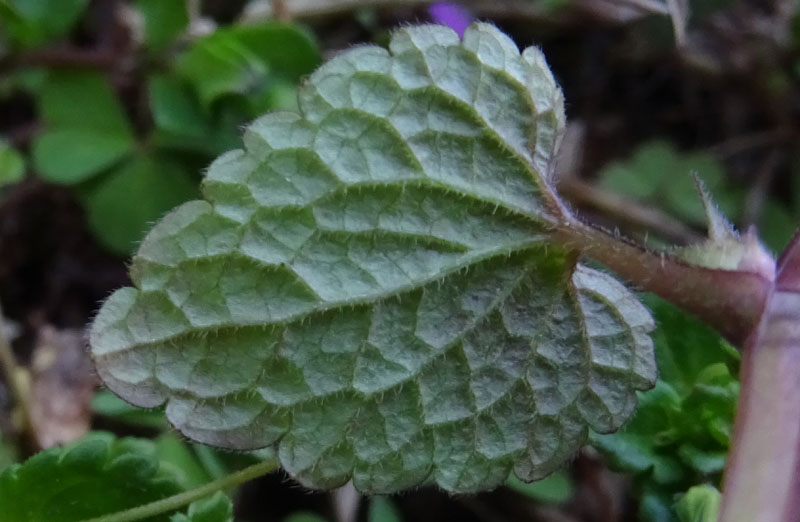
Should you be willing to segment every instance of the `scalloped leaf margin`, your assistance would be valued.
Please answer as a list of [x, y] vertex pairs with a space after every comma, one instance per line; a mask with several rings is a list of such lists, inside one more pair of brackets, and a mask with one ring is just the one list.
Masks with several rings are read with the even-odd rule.
[[165, 217], [146, 237], [130, 268], [135, 287], [119, 289], [106, 301], [93, 325], [90, 341], [99, 374], [110, 389], [135, 405], [150, 407], [165, 403], [168, 419], [187, 437], [212, 445], [243, 450], [276, 444], [282, 467], [308, 487], [333, 489], [351, 479], [363, 493], [389, 493], [431, 481], [451, 492], [470, 492], [499, 486], [512, 470], [523, 480], [539, 479], [556, 469], [586, 441], [588, 428], [604, 433], [617, 429], [636, 407], [635, 391], [652, 387], [656, 378], [649, 313], [625, 287], [606, 274], [577, 264], [577, 254], [548, 242], [548, 232], [565, 211], [551, 188], [550, 171], [564, 120], [563, 97], [538, 48], [519, 50], [508, 37], [489, 24], [473, 24], [460, 40], [452, 30], [437, 26], [406, 27], [394, 33], [388, 51], [371, 45], [343, 52], [316, 71], [298, 92], [301, 114], [272, 113], [252, 123], [244, 135], [244, 149], [224, 154], [210, 166], [203, 185], [205, 201], [188, 202]]
[[[165, 498], [183, 491], [176, 476], [163, 467], [155, 456], [155, 448], [151, 440], [130, 438], [117, 438], [106, 432], [94, 432], [65, 447], [55, 447], [42, 451], [21, 464], [12, 465], [0, 474], [0, 519], [4, 522], [76, 522], [120, 511]], [[169, 522], [169, 515], [148, 518], [149, 522]]]

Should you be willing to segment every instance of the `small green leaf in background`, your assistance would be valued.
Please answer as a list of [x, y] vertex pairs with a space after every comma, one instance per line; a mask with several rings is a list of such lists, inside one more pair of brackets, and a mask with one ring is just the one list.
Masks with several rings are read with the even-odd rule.
[[721, 499], [721, 494], [715, 487], [708, 485], [701, 485], [690, 488], [688, 491], [678, 502], [675, 508], [680, 522], [716, 522]]
[[103, 134], [102, 131], [91, 129], [54, 129], [43, 133], [36, 139], [33, 150], [33, 158], [34, 164], [42, 178], [55, 182], [71, 184], [83, 181], [115, 163], [128, 154], [133, 144], [129, 138], [111, 134]]
[[143, 236], [150, 224], [162, 216], [173, 207], [197, 196], [197, 184], [183, 166], [165, 157], [138, 156], [106, 176], [90, 189], [86, 203], [88, 222], [93, 233], [107, 248], [120, 254], [129, 254]]
[[696, 172], [703, 181], [709, 192], [714, 194], [717, 203], [724, 214], [733, 217], [740, 215], [743, 196], [741, 191], [729, 186], [723, 165], [712, 155], [702, 152], [678, 152], [669, 142], [653, 141], [640, 146], [628, 160], [611, 164], [602, 169], [599, 175], [601, 185], [615, 192], [643, 202], [655, 205], [692, 224], [705, 225], [706, 215], [691, 174]]
[[233, 507], [230, 498], [220, 491], [208, 498], [196, 501], [191, 504], [186, 514], [176, 514], [171, 517], [170, 522], [233, 522]]
[[403, 519], [399, 511], [393, 502], [388, 498], [384, 496], [375, 496], [370, 499], [369, 504], [367, 518], [367, 522], [402, 522]]
[[212, 113], [204, 109], [190, 86], [183, 80], [177, 77], [165, 75], [153, 75], [148, 82], [149, 101], [155, 127], [152, 139], [155, 145], [168, 149], [196, 152], [212, 157], [237, 147], [239, 142], [239, 128], [247, 118], [243, 115], [236, 116], [224, 113], [226, 108], [220, 108]]
[[[295, 83], [304, 75], [308, 74], [319, 64], [320, 56], [316, 45], [307, 33], [292, 25], [272, 23], [257, 25], [222, 28], [196, 42], [194, 46], [179, 59], [177, 66], [180, 75], [192, 84], [203, 104], [208, 107], [221, 96], [234, 94], [251, 96], [256, 99], [267, 96], [275, 81], [288, 81]], [[257, 105], [252, 108], [255, 116], [270, 108]]]
[[96, 72], [73, 70], [75, 71], [52, 72], [42, 89], [39, 101], [39, 110], [46, 129], [36, 139], [33, 145], [33, 165], [42, 177], [53, 182], [72, 184], [83, 181], [118, 162], [132, 151], [135, 141], [124, 111], [105, 77]]
[[186, 0], [137, 0], [136, 4], [144, 19], [145, 41], [148, 47], [153, 50], [160, 50], [174, 41], [186, 28], [189, 22]]
[[738, 368], [740, 354], [714, 330], [684, 311], [653, 295], [649, 294], [642, 297], [657, 319], [657, 326], [652, 335], [655, 342], [660, 380], [672, 385], [680, 395], [686, 396], [691, 392], [706, 369], [718, 363], [723, 363], [735, 372]]
[[4, 141], [0, 140], [0, 188], [6, 185], [12, 184], [22, 180], [25, 174], [25, 163], [23, 158], [19, 152]]
[[12, 40], [21, 47], [31, 47], [43, 44], [51, 39], [61, 36], [71, 29], [83, 12], [90, 0], [3, 0], [0, 4], [0, 19]]
[[[109, 434], [95, 432], [66, 447], [49, 449], [39, 453], [23, 463], [10, 466], [0, 476], [0, 519], [4, 522], [75, 522], [127, 509], [173, 495], [182, 491], [174, 476], [162, 468], [154, 455], [155, 450], [152, 441], [131, 438], [117, 439]], [[166, 515], [149, 520], [149, 522], [167, 522], [170, 518]]]
[[181, 60], [178, 65], [180, 73], [193, 84], [202, 103], [207, 106], [219, 97], [226, 94], [248, 94], [264, 85], [269, 71], [269, 65], [246, 46], [229, 30], [221, 29], [199, 41], [192, 48]]
[[561, 504], [570, 500], [574, 492], [573, 484], [569, 475], [563, 470], [560, 470], [543, 479], [529, 483], [523, 482], [513, 475], [509, 477], [506, 486], [536, 501], [551, 504]]
[[180, 79], [166, 75], [154, 75], [148, 80], [149, 97], [151, 110], [156, 127], [165, 131], [195, 138], [199, 138], [211, 131], [203, 109], [188, 87]]
[[795, 212], [791, 212], [783, 203], [771, 199], [766, 201], [762, 209], [758, 224], [758, 233], [759, 237], [768, 248], [773, 252], [782, 252], [797, 229], [800, 218], [800, 206], [796, 208]]

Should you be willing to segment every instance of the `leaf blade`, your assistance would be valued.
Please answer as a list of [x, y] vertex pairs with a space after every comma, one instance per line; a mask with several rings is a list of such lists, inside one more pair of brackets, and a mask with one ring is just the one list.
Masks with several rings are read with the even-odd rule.
[[537, 49], [519, 52], [509, 38], [490, 26], [478, 23], [465, 32], [463, 45], [453, 31], [435, 26], [402, 29], [394, 35], [389, 51], [367, 46], [344, 53], [315, 72], [299, 93], [300, 114], [274, 113], [255, 121], [244, 134], [245, 149], [224, 154], [210, 166], [203, 187], [207, 201], [188, 202], [165, 217], [144, 240], [130, 270], [135, 287], [118, 290], [103, 306], [92, 329], [91, 342], [99, 373], [111, 389], [136, 405], [153, 406], [166, 402], [166, 417], [186, 435], [204, 443], [244, 449], [276, 444], [283, 467], [307, 486], [331, 488], [351, 479], [364, 492], [391, 492], [431, 480], [449, 491], [466, 492], [500, 485], [512, 470], [528, 481], [552, 472], [584, 442], [589, 428], [609, 432], [625, 420], [635, 404], [635, 390], [650, 387], [655, 379], [651, 340], [652, 318], [628, 290], [605, 274], [577, 265], [575, 253], [548, 243], [547, 231], [562, 209], [550, 186], [550, 165], [563, 123], [562, 96]]

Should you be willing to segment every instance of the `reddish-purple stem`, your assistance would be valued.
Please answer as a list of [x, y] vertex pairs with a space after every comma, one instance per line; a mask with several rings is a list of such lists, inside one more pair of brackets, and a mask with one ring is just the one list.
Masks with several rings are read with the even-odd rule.
[[723, 500], [718, 522], [800, 522], [800, 235], [796, 235], [779, 261], [776, 280], [768, 295], [766, 307], [758, 326], [746, 342], [741, 375], [741, 390], [732, 446], [726, 468]]
[[602, 263], [626, 280], [643, 290], [652, 292], [697, 316], [715, 328], [736, 346], [741, 346], [758, 323], [772, 282], [763, 273], [714, 269], [693, 265], [675, 257], [651, 251], [576, 220], [554, 230], [554, 241], [576, 249], [586, 256]]

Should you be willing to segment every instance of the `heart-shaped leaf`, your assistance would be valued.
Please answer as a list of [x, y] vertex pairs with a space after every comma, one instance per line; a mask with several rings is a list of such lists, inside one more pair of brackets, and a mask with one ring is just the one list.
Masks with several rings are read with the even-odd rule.
[[336, 57], [313, 74], [299, 92], [300, 114], [274, 113], [255, 121], [244, 134], [245, 149], [225, 154], [210, 166], [204, 185], [205, 200], [182, 205], [162, 220], [145, 239], [130, 269], [135, 287], [120, 289], [103, 305], [91, 332], [91, 345], [100, 375], [113, 391], [134, 404], [150, 407], [165, 403], [168, 418], [184, 435], [207, 444], [243, 449], [277, 445], [282, 466], [310, 487], [333, 488], [351, 479], [362, 492], [390, 492], [431, 481], [452, 492], [476, 491], [501, 484], [512, 470], [523, 480], [541, 479], [583, 445], [589, 428], [603, 432], [616, 430], [636, 406], [635, 390], [651, 387], [655, 379], [650, 314], [625, 287], [606, 274], [577, 264], [577, 253], [548, 242], [549, 230], [566, 215], [551, 186], [552, 160], [564, 120], [562, 96], [539, 50], [531, 47], [520, 53], [511, 40], [492, 26], [477, 23], [464, 32], [463, 43], [451, 29], [435, 26], [405, 28], [394, 33], [389, 51], [373, 46], [355, 48]]

